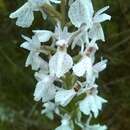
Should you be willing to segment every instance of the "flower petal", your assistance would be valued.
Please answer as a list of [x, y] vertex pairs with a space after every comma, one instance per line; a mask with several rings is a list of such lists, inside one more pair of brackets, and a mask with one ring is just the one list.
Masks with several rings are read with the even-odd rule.
[[24, 5], [17, 10], [15, 12], [11, 13], [9, 17], [13, 19], [16, 18], [17, 18], [16, 25], [26, 28], [31, 26], [34, 19], [33, 11], [31, 7], [30, 8], [31, 4], [30, 6], [29, 2], [26, 2]]
[[106, 100], [96, 95], [90, 95], [88, 96], [83, 100], [79, 102], [79, 105], [80, 111], [87, 115], [91, 114], [92, 111], [93, 113], [95, 118], [98, 116], [99, 112], [99, 110], [103, 109], [102, 108], [102, 104], [108, 102]]
[[94, 39], [96, 40], [94, 41], [99, 40], [105, 41], [105, 38], [103, 30], [101, 24], [97, 23], [95, 23], [92, 27], [89, 32], [89, 38]]
[[102, 14], [96, 16], [95, 15], [93, 19], [94, 23], [99, 23], [103, 22], [107, 20], [111, 20], [111, 16], [107, 14], [104, 13]]
[[64, 107], [67, 106], [72, 99], [76, 94], [76, 92], [72, 89], [70, 90], [61, 90], [57, 92], [55, 98], [55, 102], [60, 104], [60, 105]]
[[21, 47], [28, 50], [31, 50], [32, 48], [29, 42], [27, 42], [27, 41], [23, 43], [19, 46]]
[[38, 70], [42, 61], [43, 60], [39, 57], [39, 53], [34, 52], [30, 52], [27, 58], [25, 66], [28, 67], [30, 64], [32, 66], [32, 70]]
[[98, 73], [102, 71], [106, 68], [107, 64], [107, 60], [103, 60], [93, 66], [93, 68], [97, 73], [98, 71]]
[[34, 100], [36, 101], [40, 101], [38, 100], [42, 99], [42, 102], [46, 102], [51, 100], [55, 97], [56, 89], [54, 85], [53, 86], [53, 82], [52, 79], [48, 76], [46, 76], [43, 80], [37, 83], [34, 94]]
[[95, 16], [99, 15], [103, 13], [110, 8], [108, 7], [110, 6], [107, 6], [99, 10], [95, 13]]
[[[87, 70], [89, 75], [89, 71], [91, 70], [92, 62], [90, 58], [86, 56], [85, 58], [81, 59], [81, 61], [75, 65], [74, 64], [73, 71], [76, 75], [80, 77], [84, 75]], [[82, 68], [82, 69], [81, 70], [81, 68]]]
[[36, 35], [40, 41], [41, 42], [45, 42], [49, 41], [49, 40], [53, 34], [51, 31], [45, 30], [33, 30], [33, 31]]

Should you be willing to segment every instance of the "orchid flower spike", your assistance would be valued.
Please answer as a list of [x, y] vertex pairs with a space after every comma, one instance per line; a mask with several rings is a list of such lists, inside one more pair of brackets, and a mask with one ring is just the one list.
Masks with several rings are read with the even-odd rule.
[[[35, 71], [34, 76], [37, 81], [33, 96], [35, 101], [42, 101], [43, 105], [43, 110], [40, 112], [52, 120], [57, 115], [61, 117], [61, 125], [54, 130], [74, 130], [75, 123], [83, 130], [106, 130], [107, 128], [105, 125], [101, 126], [100, 124], [90, 125], [91, 118], [94, 116], [96, 119], [101, 110], [104, 103], [108, 101], [98, 95], [98, 86], [96, 82], [100, 72], [107, 68], [107, 60], [101, 59], [101, 61], [95, 64], [96, 58], [96, 53], [99, 49], [98, 40], [105, 41], [105, 37], [101, 23], [112, 18], [112, 17], [104, 12], [109, 9], [109, 5], [95, 12], [93, 7], [92, 0], [68, 0], [66, 3], [66, 0], [28, 0], [24, 5], [14, 12], [10, 14], [10, 18], [16, 18], [16, 25], [26, 28], [31, 26], [33, 22], [34, 18], [34, 12], [37, 11], [41, 12], [44, 19], [46, 19], [48, 14], [54, 14], [54, 19], [51, 19], [52, 23], [56, 23], [52, 20], [58, 21], [53, 30], [33, 30], [34, 35], [30, 38], [26, 36], [22, 35], [25, 41], [19, 46], [29, 51], [29, 54], [26, 61], [25, 65], [26, 67], [30, 66]], [[53, 7], [54, 4], [58, 4], [61, 3], [61, 9], [63, 7], [62, 14], [56, 10], [57, 6]], [[68, 14], [69, 19], [66, 18], [67, 14], [65, 12], [67, 8], [63, 6], [68, 4], [69, 4], [69, 11]], [[84, 116], [89, 116], [86, 123], [84, 123]], [[56, 19], [59, 18], [59, 21]]]

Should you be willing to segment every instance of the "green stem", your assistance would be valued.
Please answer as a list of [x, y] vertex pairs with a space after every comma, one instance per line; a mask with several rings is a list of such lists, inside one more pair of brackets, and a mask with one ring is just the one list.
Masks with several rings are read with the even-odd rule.
[[43, 6], [43, 10], [46, 12], [52, 17], [56, 18], [55, 20], [57, 21], [57, 19], [60, 21], [62, 20], [62, 16], [61, 15], [54, 7], [47, 4], [44, 4]]
[[66, 21], [66, 10], [65, 5], [66, 7], [66, 0], [61, 0], [61, 8], [62, 20], [62, 24], [64, 25]]

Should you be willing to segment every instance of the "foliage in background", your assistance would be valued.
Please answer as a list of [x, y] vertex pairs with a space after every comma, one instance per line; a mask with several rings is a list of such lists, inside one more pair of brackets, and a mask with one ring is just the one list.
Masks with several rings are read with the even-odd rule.
[[[35, 80], [31, 73], [31, 69], [24, 68], [24, 63], [27, 56], [22, 53], [26, 53], [23, 49], [19, 48], [20, 42], [22, 40], [20, 36], [22, 34], [32, 34], [30, 30], [35, 29], [52, 28], [48, 22], [43, 22], [41, 16], [37, 13], [38, 20], [35, 21], [32, 27], [28, 29], [24, 29], [16, 27], [14, 22], [12, 22], [8, 17], [9, 13], [24, 3], [24, 1], [18, 0], [13, 1], [5, 0], [0, 0], [0, 63], [0, 118], [0, 130], [49, 130], [58, 125], [52, 122], [40, 114], [40, 104], [34, 104], [32, 93], [33, 95]], [[130, 38], [130, 0], [115, 0], [117, 1], [109, 0], [93, 0], [97, 10], [98, 8], [105, 5], [110, 5], [111, 8], [109, 14], [111, 14], [113, 19], [110, 23], [104, 24], [105, 29], [107, 33], [107, 42], [101, 45], [102, 50], [99, 52], [99, 56], [102, 55], [109, 59], [109, 65], [106, 71], [103, 72], [98, 84], [104, 86], [101, 89], [105, 95], [109, 101], [110, 104], [106, 105], [105, 111], [101, 115], [99, 119], [107, 125], [110, 130], [123, 130], [121, 129], [129, 130], [130, 128], [129, 121], [130, 123], [130, 75], [129, 77], [130, 69], [130, 44], [129, 46]], [[48, 19], [49, 22], [52, 19]], [[58, 123], [58, 117], [56, 122]], [[52, 124], [50, 127], [50, 123]]]

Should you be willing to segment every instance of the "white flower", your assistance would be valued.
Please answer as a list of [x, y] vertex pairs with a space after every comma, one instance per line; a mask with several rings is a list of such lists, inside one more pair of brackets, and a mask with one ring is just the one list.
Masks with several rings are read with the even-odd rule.
[[56, 92], [55, 98], [55, 102], [58, 104], [59, 104], [64, 107], [66, 107], [74, 97], [76, 94], [75, 90], [73, 89], [68, 90], [62, 89], [64, 90], [58, 90], [60, 91]]
[[50, 73], [57, 76], [59, 78], [61, 77], [71, 69], [73, 65], [73, 61], [72, 57], [68, 54], [67, 53], [68, 42], [71, 35], [70, 34], [68, 31], [67, 27], [64, 27], [63, 31], [61, 28], [61, 26], [59, 22], [55, 28], [55, 31], [54, 36], [55, 42], [57, 46], [57, 51], [50, 59], [49, 63]]
[[76, 75], [80, 77], [83, 76], [84, 76], [85, 73], [87, 76], [87, 82], [89, 83], [91, 80], [93, 75], [92, 71], [93, 73], [92, 65], [92, 61], [90, 57], [86, 56], [84, 56], [81, 60], [80, 62], [75, 65], [74, 64], [73, 71]]
[[41, 64], [43, 64], [43, 62], [44, 62], [42, 58], [39, 57], [40, 52], [39, 51], [39, 50], [41, 46], [41, 44], [37, 36], [35, 34], [32, 38], [32, 39], [29, 38], [25, 36], [22, 37], [26, 40], [24, 43], [22, 43], [20, 47], [21, 47], [30, 51], [30, 52], [27, 58], [25, 66], [28, 67], [30, 65], [31, 65], [33, 70], [36, 70], [40, 68]]
[[95, 118], [98, 116], [99, 112], [102, 108], [102, 104], [104, 103], [108, 103], [106, 102], [108, 101], [97, 95], [98, 93], [97, 88], [93, 88], [93, 90], [92, 88], [90, 94], [86, 96], [86, 98], [79, 102], [79, 107], [80, 111], [84, 113], [86, 115], [91, 115], [91, 111], [93, 113]]
[[89, 34], [89, 36], [92, 40], [94, 38], [96, 40], [100, 40], [105, 41], [104, 33], [102, 27], [100, 23], [106, 21], [106, 20], [110, 20], [111, 18], [111, 16], [106, 14], [106, 13], [103, 12], [105, 11], [110, 7], [108, 6], [105, 7], [96, 12], [94, 17], [93, 18], [93, 24], [92, 29], [91, 27]]
[[53, 99], [54, 99], [56, 91], [56, 87], [53, 83], [54, 79], [54, 77], [48, 75], [44, 76], [44, 79], [43, 79], [37, 83], [34, 94], [34, 100], [37, 101], [41, 100], [42, 98], [42, 102], [47, 102]]
[[99, 124], [95, 125], [87, 125], [82, 129], [85, 130], [107, 130], [107, 127], [104, 125], [102, 126]]
[[103, 31], [101, 26], [100, 23], [111, 19], [111, 16], [106, 14], [106, 13], [103, 12], [105, 11], [110, 7], [108, 6], [107, 6], [101, 9], [95, 13], [95, 14], [94, 16], [94, 11], [93, 7], [92, 2], [91, 0], [85, 0], [87, 1], [81, 0], [76, 0], [71, 6], [69, 10], [69, 17], [73, 25], [74, 25], [79, 28], [80, 27], [82, 26], [80, 25], [86, 24], [87, 28], [90, 29], [89, 36], [92, 40], [94, 38], [96, 40], [103, 40], [103, 41], [105, 40]]
[[61, 122], [61, 126], [58, 127], [54, 130], [72, 130], [72, 128], [70, 126], [70, 118], [66, 116], [64, 116]]
[[26, 28], [32, 25], [33, 19], [34, 21], [34, 16], [33, 12], [36, 11], [41, 11], [42, 14], [44, 19], [46, 18], [46, 14], [45, 13], [41, 8], [44, 4], [50, 4], [50, 1], [54, 3], [60, 3], [60, 1], [58, 0], [28, 0], [24, 5], [17, 10], [15, 12], [11, 13], [9, 17], [13, 19], [16, 18], [17, 18], [16, 25]]
[[80, 77], [85, 75], [86, 73], [87, 84], [91, 84], [95, 83], [92, 81], [95, 81], [95, 74], [93, 70], [93, 64], [95, 60], [95, 53], [97, 49], [98, 51], [98, 47], [96, 43], [94, 41], [94, 44], [92, 40], [87, 46], [85, 50], [82, 58], [77, 64], [73, 66], [73, 70], [74, 74], [75, 74]]
[[64, 76], [64, 74], [68, 72], [72, 67], [73, 63], [73, 61], [70, 55], [69, 56], [66, 52], [62, 51], [57, 51], [51, 58], [49, 62], [50, 73], [57, 76], [58, 78], [62, 76]]
[[16, 18], [17, 18], [16, 25], [23, 27], [27, 27], [31, 26], [34, 19], [33, 10], [33, 8], [31, 8], [32, 6], [30, 2], [26, 2], [24, 5], [17, 10], [15, 12], [11, 13], [9, 17], [13, 19]]
[[44, 107], [45, 107], [42, 111], [41, 113], [46, 115], [48, 118], [53, 119], [54, 119], [54, 113], [59, 114], [59, 110], [57, 105], [55, 103], [51, 102], [46, 102], [48, 103], [44, 103], [43, 106]]
[[93, 16], [94, 11], [93, 8], [91, 1], [92, 0], [85, 0], [87, 1], [81, 0], [76, 0], [75, 2], [71, 4], [68, 15], [69, 15], [70, 21], [71, 19], [72, 24], [79, 28], [83, 23], [85, 23], [90, 24]]
[[27, 37], [22, 35], [22, 36], [26, 41], [23, 43], [22, 43], [20, 47], [21, 47], [30, 51], [30, 52], [25, 65], [26, 67], [30, 65], [31, 65], [33, 70], [36, 70], [40, 68], [42, 69], [44, 68], [43, 66], [45, 65], [45, 61], [40, 57], [39, 56], [41, 49], [41, 43], [39, 42], [47, 42], [50, 38], [52, 34], [50, 31], [44, 30], [42, 31], [38, 30], [36, 31], [32, 31], [36, 34], [33, 36], [32, 35], [32, 39], [31, 39]]
[[87, 115], [88, 115], [92, 114], [90, 113], [93, 112], [95, 118], [98, 116], [99, 112], [99, 110], [103, 109], [102, 108], [102, 104], [107, 102], [108, 101], [100, 97], [95, 94], [92, 95], [89, 95], [83, 100], [79, 102], [79, 105], [80, 111]]
[[81, 0], [76, 0], [71, 6], [69, 10], [69, 17], [71, 21], [73, 24], [74, 25], [79, 28], [81, 25], [85, 23], [85, 25], [86, 23], [88, 28], [92, 27], [93, 22], [94, 23], [98, 23], [103, 22], [107, 20], [110, 20], [111, 18], [112, 17], [103, 12], [105, 11], [110, 7], [108, 6], [103, 8], [98, 11], [97, 10], [97, 14], [96, 12], [94, 16], [94, 11], [93, 7], [92, 2], [91, 0], [85, 0], [87, 1]]
[[42, 58], [39, 57], [39, 53], [37, 52], [31, 51], [28, 56], [26, 61], [25, 65], [27, 68], [30, 64], [32, 66], [32, 70], [38, 70], [40, 67], [42, 63], [43, 62], [44, 62]]

